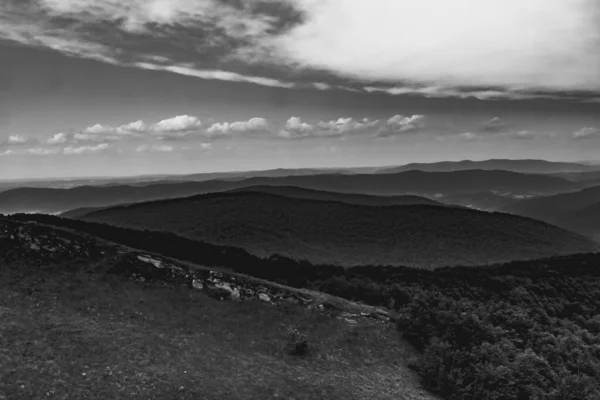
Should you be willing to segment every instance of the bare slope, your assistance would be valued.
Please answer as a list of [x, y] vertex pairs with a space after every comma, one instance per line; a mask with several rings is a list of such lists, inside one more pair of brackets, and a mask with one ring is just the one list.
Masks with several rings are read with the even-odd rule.
[[151, 202], [107, 209], [87, 214], [83, 220], [108, 223], [118, 226], [165, 231], [211, 243], [241, 247], [259, 256], [278, 254], [317, 263], [328, 263], [348, 266], [365, 265], [401, 265], [429, 268], [451, 265], [477, 265], [590, 251], [596, 247], [590, 241], [580, 236], [548, 224], [507, 214], [482, 212], [473, 210], [425, 205], [385, 206], [369, 206], [353, 205], [340, 202], [297, 199], [265, 193], [251, 192], [233, 192], [195, 196], [188, 198]]

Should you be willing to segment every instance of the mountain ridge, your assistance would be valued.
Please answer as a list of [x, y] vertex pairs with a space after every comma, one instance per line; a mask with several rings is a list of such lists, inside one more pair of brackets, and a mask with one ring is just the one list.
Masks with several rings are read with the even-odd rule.
[[484, 212], [461, 208], [430, 205], [368, 206], [329, 201], [289, 198], [268, 193], [234, 191], [199, 195], [181, 199], [162, 200], [110, 208], [84, 215], [81, 220], [106, 223], [124, 227], [166, 231], [215, 244], [224, 244], [247, 249], [262, 257], [279, 254], [313, 262], [352, 266], [366, 264], [419, 266], [428, 268], [454, 264], [475, 265], [518, 259], [540, 258], [538, 256], [591, 251], [596, 245], [580, 236], [545, 223], [509, 214]]
[[492, 190], [520, 194], [526, 193], [538, 195], [574, 191], [580, 188], [580, 184], [561, 178], [542, 175], [525, 174], [503, 171], [468, 170], [470, 171], [440, 172], [409, 171], [396, 174], [332, 174], [328, 174], [271, 178], [251, 178], [232, 181], [218, 180], [195, 182], [153, 184], [143, 186], [84, 186], [66, 189], [23, 188], [0, 192], [0, 213], [36, 212], [51, 213], [63, 212], [77, 208], [100, 207], [159, 199], [183, 197], [197, 194], [229, 190], [252, 186], [296, 186], [309, 189], [343, 193], [374, 195], [409, 195], [432, 196], [444, 194], [488, 191]]

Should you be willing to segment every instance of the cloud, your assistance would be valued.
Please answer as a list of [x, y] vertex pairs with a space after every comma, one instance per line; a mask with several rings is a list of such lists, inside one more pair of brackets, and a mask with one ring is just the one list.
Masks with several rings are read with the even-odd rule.
[[533, 139], [540, 137], [541, 137], [541, 134], [537, 132], [533, 132], [528, 130], [523, 130], [519, 131], [509, 132], [505, 135], [511, 138], [518, 139], [526, 140]]
[[89, 133], [84, 132], [82, 133], [77, 133], [73, 135], [73, 140], [80, 142], [99, 142], [114, 141], [118, 141], [123, 140], [123, 137], [115, 135], [107, 135], [103, 133], [99, 134]]
[[[408, 82], [455, 87], [499, 87], [507, 89], [527, 88], [534, 90], [600, 90], [600, 54], [597, 50], [600, 27], [598, 20], [599, 3], [595, 0], [382, 0], [369, 2], [337, 0], [316, 1], [312, 0], [299, 0], [298, 4], [307, 17], [305, 23], [295, 26], [289, 33], [278, 39], [278, 47], [289, 60], [308, 68], [326, 69], [341, 76], [367, 81]], [[402, 23], [398, 23], [398, 16], [403, 16]]]
[[563, 98], [590, 101], [590, 93], [600, 93], [600, 53], [596, 50], [600, 39], [600, 2], [592, 0], [374, 0], [370, 2], [339, 0], [255, 0], [251, 1], [223, 0], [39, 0], [34, 2], [3, 0], [0, 4], [0, 38], [26, 45], [49, 48], [67, 55], [98, 60], [106, 63], [167, 72], [200, 78], [250, 83], [274, 87], [379, 92], [394, 95], [471, 98], [486, 100], [508, 99]]
[[157, 136], [161, 140], [179, 140], [187, 138], [192, 132], [197, 131], [201, 128], [202, 122], [197, 117], [186, 115], [180, 115], [175, 117], [159, 121], [159, 122], [151, 126], [148, 131]]
[[87, 146], [73, 147], [71, 146], [64, 148], [63, 153], [67, 155], [76, 155], [92, 153], [98, 153], [106, 150], [110, 147], [107, 143], [103, 143], [95, 146]]
[[316, 126], [302, 121], [299, 117], [291, 116], [286, 122], [284, 128], [280, 131], [278, 135], [283, 138], [295, 138], [300, 137], [311, 136], [316, 130]]
[[194, 130], [200, 128], [202, 124], [200, 120], [196, 117], [191, 116], [187, 115], [181, 115], [175, 117], [163, 120], [155, 124], [152, 128], [153, 131], [161, 133], [176, 132], [181, 132]]
[[286, 139], [321, 138], [328, 138], [343, 137], [349, 134], [363, 132], [376, 126], [381, 121], [365, 118], [358, 120], [348, 117], [341, 117], [335, 120], [323, 121], [313, 124], [303, 122], [299, 117], [291, 117], [286, 123], [283, 129], [279, 130], [278, 137]]
[[[529, 140], [539, 138], [544, 136], [539, 132], [535, 132], [527, 130], [523, 130], [519, 131], [513, 131], [501, 132], [492, 136], [495, 138], [517, 139], [520, 140]], [[467, 141], [481, 140], [491, 137], [481, 133], [467, 132], [458, 135], [459, 139]]]
[[153, 135], [162, 140], [175, 140], [185, 137], [195, 130], [198, 130], [202, 124], [200, 120], [196, 117], [185, 115], [181, 115], [175, 117], [162, 120], [152, 125], [147, 125], [144, 121], [139, 120], [118, 126], [96, 124], [87, 128], [80, 132], [73, 135], [74, 140], [80, 142], [103, 142], [129, 140], [140, 139], [148, 135]]
[[147, 144], [139, 146], [136, 149], [137, 152], [171, 152], [175, 151], [173, 146], [163, 145], [152, 145]]
[[0, 156], [7, 156], [28, 155], [44, 156], [47, 155], [58, 154], [61, 150], [57, 148], [29, 148], [27, 149], [9, 149], [4, 151], [0, 153]]
[[8, 139], [8, 143], [13, 145], [24, 144], [28, 142], [29, 140], [25, 137], [21, 135], [10, 135]]
[[425, 115], [414, 115], [410, 116], [396, 115], [388, 119], [385, 126], [380, 128], [377, 133], [377, 137], [385, 137], [403, 133], [413, 132], [424, 129], [426, 119]]
[[377, 120], [371, 120], [367, 118], [358, 121], [351, 118], [339, 118], [339, 119], [326, 122], [320, 122], [316, 125], [321, 129], [321, 134], [326, 134], [328, 133], [332, 135], [339, 134], [344, 134], [350, 132], [362, 130], [372, 128], [380, 122]]
[[47, 155], [58, 154], [60, 150], [55, 148], [30, 148], [32, 149], [27, 149], [26, 152], [27, 154], [38, 155]]
[[50, 145], [57, 145], [66, 143], [69, 140], [67, 134], [63, 133], [58, 133], [53, 136], [45, 141]]
[[600, 129], [599, 129], [595, 127], [585, 127], [573, 133], [573, 138], [576, 139], [584, 139], [595, 138], [600, 137]]
[[507, 125], [502, 119], [498, 117], [495, 117], [481, 124], [481, 130], [487, 132], [492, 132], [492, 133], [504, 131], [507, 127]]
[[480, 137], [475, 133], [471, 132], [467, 132], [465, 133], [459, 134], [458, 137], [463, 140], [470, 141], [478, 139]]
[[206, 133], [210, 136], [228, 135], [234, 133], [263, 133], [269, 130], [269, 122], [264, 118], [255, 117], [245, 121], [215, 123], [208, 128]]

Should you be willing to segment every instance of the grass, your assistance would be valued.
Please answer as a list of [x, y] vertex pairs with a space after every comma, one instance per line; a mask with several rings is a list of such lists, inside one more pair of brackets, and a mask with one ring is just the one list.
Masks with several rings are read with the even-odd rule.
[[[25, 266], [0, 266], [0, 399], [277, 399], [429, 399], [433, 397], [421, 390], [415, 377], [405, 364], [414, 352], [399, 337], [393, 325], [374, 321], [361, 321], [357, 324], [296, 306], [281, 308], [257, 302], [231, 302], [214, 300], [201, 292], [182, 287], [140, 284], [102, 273], [109, 266], [102, 262], [80, 268], [50, 267], [33, 270]], [[304, 358], [289, 354], [290, 326], [307, 336], [310, 352]]]

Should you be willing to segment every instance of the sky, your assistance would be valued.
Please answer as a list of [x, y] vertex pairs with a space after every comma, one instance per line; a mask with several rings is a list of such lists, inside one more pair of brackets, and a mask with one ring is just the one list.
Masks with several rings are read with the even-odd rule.
[[0, 5], [0, 179], [20, 179], [205, 172], [281, 168], [369, 166], [470, 159], [509, 158], [539, 158], [553, 160], [599, 160], [600, 148], [600, 1], [591, 0], [242, 0], [1, 0]]

